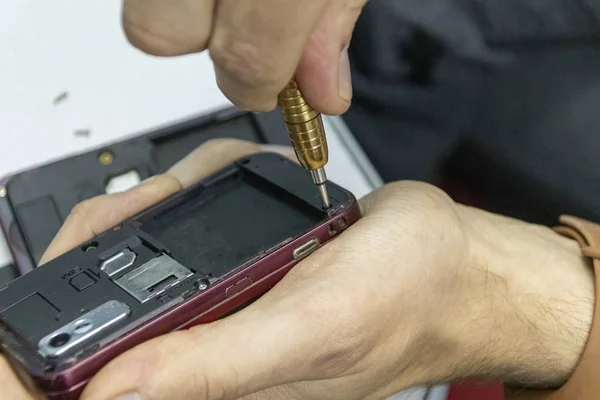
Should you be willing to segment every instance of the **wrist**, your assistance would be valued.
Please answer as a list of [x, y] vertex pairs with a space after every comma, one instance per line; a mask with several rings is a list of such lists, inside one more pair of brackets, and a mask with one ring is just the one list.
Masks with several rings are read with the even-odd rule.
[[470, 249], [468, 277], [464, 283], [469, 294], [463, 321], [456, 323], [452, 330], [457, 336], [457, 349], [463, 356], [464, 372], [470, 375], [483, 375], [508, 382], [541, 387], [556, 387], [562, 385], [574, 369], [585, 346], [591, 325], [594, 305], [594, 289], [593, 272], [587, 260], [582, 256], [578, 244], [555, 233], [547, 228], [459, 206], [459, 210]]

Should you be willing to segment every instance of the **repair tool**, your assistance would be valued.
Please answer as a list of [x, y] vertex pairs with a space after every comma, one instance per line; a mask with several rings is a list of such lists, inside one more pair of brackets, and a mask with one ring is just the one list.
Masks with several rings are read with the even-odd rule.
[[321, 114], [308, 104], [303, 96], [295, 79], [293, 78], [278, 96], [278, 101], [289, 136], [296, 155], [301, 165], [310, 172], [313, 181], [317, 187], [325, 209], [329, 209], [331, 205], [326, 186], [327, 179], [324, 167], [328, 161], [328, 149], [324, 127]]

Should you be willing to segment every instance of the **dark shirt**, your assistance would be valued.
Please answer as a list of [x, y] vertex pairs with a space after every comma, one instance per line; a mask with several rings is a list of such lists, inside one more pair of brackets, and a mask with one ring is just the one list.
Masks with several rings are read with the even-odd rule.
[[[562, 211], [600, 221], [600, 184], [600, 171], [594, 167], [600, 144], [598, 139], [600, 90], [600, 2], [591, 0], [370, 0], [358, 22], [350, 49], [354, 86], [354, 104], [344, 118], [385, 180], [414, 179], [440, 183], [448, 170], [454, 171], [478, 190], [478, 196], [487, 200], [487, 209], [541, 223], [552, 223]], [[523, 194], [523, 188], [532, 188], [527, 195]]]

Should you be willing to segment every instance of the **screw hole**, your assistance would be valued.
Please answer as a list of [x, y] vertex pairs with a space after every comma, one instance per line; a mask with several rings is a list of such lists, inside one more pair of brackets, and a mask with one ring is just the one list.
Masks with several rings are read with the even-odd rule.
[[348, 226], [347, 221], [346, 219], [342, 217], [338, 222], [338, 226], [342, 229], [344, 229]]
[[241, 164], [245, 165], [249, 164], [251, 160], [248, 158], [244, 159], [241, 162]]
[[210, 282], [206, 279], [201, 279], [197, 281], [196, 285], [198, 289], [202, 291], [208, 289]]
[[92, 241], [90, 242], [89, 242], [83, 246], [82, 247], [82, 251], [87, 252], [95, 250], [99, 245], [97, 241]]
[[104, 151], [99, 155], [98, 160], [100, 163], [101, 164], [105, 166], [111, 165], [113, 162], [114, 158], [113, 154], [109, 151]]

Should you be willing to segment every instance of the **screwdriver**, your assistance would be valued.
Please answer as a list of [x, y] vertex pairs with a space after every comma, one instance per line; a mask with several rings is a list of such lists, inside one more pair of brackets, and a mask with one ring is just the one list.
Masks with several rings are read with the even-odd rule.
[[321, 114], [309, 105], [302, 94], [296, 81], [293, 77], [288, 84], [280, 93], [278, 97], [278, 103], [283, 115], [284, 122], [296, 155], [302, 167], [309, 171], [320, 195], [324, 209], [329, 209], [331, 205], [326, 186], [327, 177], [324, 168], [328, 161], [328, 148]]

